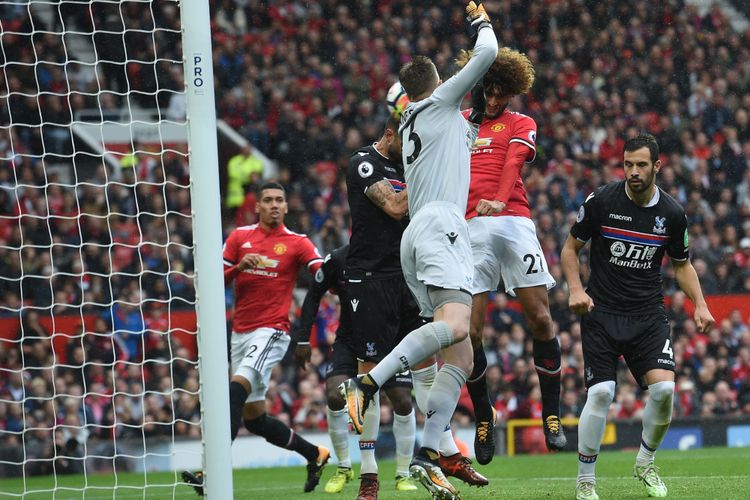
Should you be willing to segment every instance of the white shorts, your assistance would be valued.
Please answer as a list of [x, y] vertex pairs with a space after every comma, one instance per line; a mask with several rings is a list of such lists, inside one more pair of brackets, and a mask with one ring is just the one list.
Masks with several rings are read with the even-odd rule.
[[247, 403], [264, 400], [273, 369], [283, 358], [290, 344], [290, 337], [283, 331], [272, 328], [263, 327], [248, 333], [240, 333], [232, 332], [231, 339], [231, 348], [232, 374], [241, 376], [249, 381], [251, 385], [251, 391], [246, 400]]
[[555, 286], [555, 281], [548, 271], [548, 267], [538, 239], [533, 221], [527, 217], [515, 216], [497, 216], [495, 217], [474, 217], [468, 221], [474, 264], [473, 294], [477, 294], [497, 289], [501, 276], [507, 293], [515, 296], [514, 289], [525, 288], [544, 285], [548, 290]]
[[433, 202], [424, 206], [410, 222], [401, 239], [401, 264], [406, 282], [417, 300], [423, 317], [434, 317], [434, 309], [428, 294], [428, 286], [472, 292], [473, 268], [471, 247], [467, 224], [462, 214], [453, 203]]

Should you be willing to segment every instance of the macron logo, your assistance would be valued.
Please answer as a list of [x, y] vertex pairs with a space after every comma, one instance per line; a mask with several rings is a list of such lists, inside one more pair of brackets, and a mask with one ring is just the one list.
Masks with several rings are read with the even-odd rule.
[[349, 302], [351, 302], [351, 305], [354, 312], [356, 312], [359, 304], [359, 300], [355, 299], [353, 299]]
[[610, 213], [609, 216], [610, 220], [611, 219], [626, 221], [632, 221], [632, 217], [623, 215]]

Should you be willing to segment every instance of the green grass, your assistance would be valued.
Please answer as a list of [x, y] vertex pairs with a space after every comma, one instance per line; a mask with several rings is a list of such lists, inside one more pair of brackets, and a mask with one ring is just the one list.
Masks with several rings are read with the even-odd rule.
[[[707, 448], [688, 451], [662, 451], [657, 454], [657, 463], [660, 467], [662, 476], [669, 489], [669, 497], [676, 499], [750, 499], [750, 448]], [[498, 456], [490, 465], [477, 468], [490, 479], [490, 485], [482, 490], [457, 483], [464, 499], [483, 498], [518, 499], [572, 499], [574, 494], [577, 457], [573, 452], [553, 455], [519, 456], [511, 458]], [[149, 487], [144, 496], [144, 474], [117, 474], [120, 489], [113, 493], [114, 476], [89, 476], [87, 485], [102, 488], [89, 490], [85, 495], [64, 488], [80, 488], [85, 484], [82, 476], [58, 477], [57, 492], [48, 491], [55, 486], [55, 479], [47, 476], [27, 479], [27, 490], [48, 489], [44, 493], [26, 495], [23, 499], [166, 498], [197, 498], [190, 488], [184, 485], [173, 486], [177, 476], [171, 473], [149, 473], [147, 483], [169, 485], [161, 487]], [[234, 471], [235, 499], [346, 499], [356, 497], [358, 480], [351, 482], [340, 495], [323, 494], [322, 485], [331, 475], [335, 467], [329, 466], [324, 472], [321, 484], [313, 494], [303, 494], [304, 468], [249, 469]], [[635, 452], [606, 452], [601, 455], [597, 466], [598, 478], [597, 491], [602, 499], [626, 499], [645, 498], [645, 489], [631, 476]], [[394, 463], [388, 460], [380, 464], [381, 488], [379, 498], [382, 500], [428, 498], [424, 489], [412, 494], [396, 493], [394, 489]], [[23, 493], [23, 481], [19, 479], [0, 479], [0, 499]], [[126, 485], [135, 488], [121, 488]]]

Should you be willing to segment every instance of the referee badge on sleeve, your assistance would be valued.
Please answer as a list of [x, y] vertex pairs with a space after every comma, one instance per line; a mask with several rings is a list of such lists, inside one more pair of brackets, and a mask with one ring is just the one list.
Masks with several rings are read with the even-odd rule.
[[585, 213], [585, 207], [582, 205], [581, 205], [577, 214], [576, 218], [576, 222], [579, 223], [584, 219]]

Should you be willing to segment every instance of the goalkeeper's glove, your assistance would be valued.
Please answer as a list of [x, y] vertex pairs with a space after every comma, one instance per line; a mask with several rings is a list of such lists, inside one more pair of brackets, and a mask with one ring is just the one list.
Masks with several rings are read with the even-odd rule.
[[484, 7], [480, 2], [478, 6], [473, 0], [469, 2], [466, 8], [467, 20], [476, 33], [482, 28], [486, 26], [491, 26], [490, 19]]
[[472, 110], [467, 119], [471, 122], [480, 125], [484, 119], [486, 105], [486, 101], [484, 93], [484, 89], [481, 80], [473, 88], [471, 92]]

